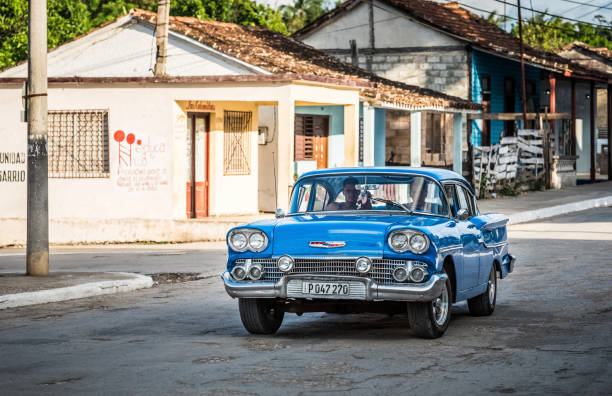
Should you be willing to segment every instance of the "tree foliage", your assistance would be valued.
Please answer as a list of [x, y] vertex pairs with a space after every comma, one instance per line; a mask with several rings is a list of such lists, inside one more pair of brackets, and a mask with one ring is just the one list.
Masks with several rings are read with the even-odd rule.
[[[537, 14], [523, 21], [522, 27], [523, 40], [532, 47], [541, 49], [547, 51], [557, 51], [567, 44], [571, 43], [575, 41], [579, 41], [593, 47], [606, 47], [612, 50], [612, 20], [608, 21], [603, 16], [599, 15], [595, 16], [596, 24], [580, 23], [573, 23], [558, 17], [548, 17], [543, 14]], [[486, 19], [490, 22], [500, 26], [507, 20], [493, 12]], [[514, 36], [519, 37], [518, 22], [514, 21], [510, 31]]]
[[282, 5], [279, 9], [282, 14], [282, 18], [287, 27], [289, 33], [293, 33], [315, 20], [330, 10], [324, 6], [324, 0], [294, 0], [293, 5]]
[[[157, 10], [158, 0], [48, 0], [48, 47], [53, 48], [102, 24], [128, 13], [131, 8], [138, 8], [153, 11]], [[171, 0], [170, 15], [192, 16], [202, 19], [209, 19], [255, 26], [265, 26], [272, 30], [287, 34], [287, 28], [280, 12], [264, 5], [259, 5], [253, 0]], [[1, 0], [0, 5], [0, 70], [12, 66], [27, 58], [27, 42], [28, 0]]]

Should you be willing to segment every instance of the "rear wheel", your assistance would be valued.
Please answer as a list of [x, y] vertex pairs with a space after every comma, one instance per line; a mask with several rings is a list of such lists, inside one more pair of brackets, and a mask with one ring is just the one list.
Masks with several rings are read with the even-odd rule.
[[239, 298], [239, 309], [240, 315], [243, 325], [248, 332], [254, 334], [273, 334], [278, 330], [282, 323], [284, 316], [284, 311], [278, 309], [276, 305], [271, 301], [267, 299], [245, 298]]
[[491, 315], [494, 311], [496, 303], [497, 281], [495, 265], [492, 265], [487, 287], [487, 290], [482, 294], [468, 300], [468, 305], [471, 316], [486, 316]]
[[426, 302], [420, 302], [408, 303], [408, 317], [412, 333], [416, 336], [423, 338], [428, 338], [432, 339], [441, 337], [445, 332], [450, 321], [452, 301], [452, 292], [450, 280], [446, 279], [440, 295], [432, 301]]

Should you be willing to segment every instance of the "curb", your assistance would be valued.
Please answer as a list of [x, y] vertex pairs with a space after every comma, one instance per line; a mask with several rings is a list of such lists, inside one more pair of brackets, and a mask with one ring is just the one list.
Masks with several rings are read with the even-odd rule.
[[138, 274], [117, 272], [117, 274], [132, 276], [132, 279], [115, 280], [85, 283], [73, 286], [30, 292], [5, 295], [0, 296], [0, 310], [10, 308], [49, 303], [109, 294], [132, 291], [140, 289], [153, 287], [153, 281], [151, 277]]
[[582, 211], [595, 208], [602, 207], [612, 206], [612, 195], [604, 197], [576, 202], [533, 210], [521, 212], [509, 215], [509, 225], [530, 222], [536, 220], [553, 217], [565, 214]]

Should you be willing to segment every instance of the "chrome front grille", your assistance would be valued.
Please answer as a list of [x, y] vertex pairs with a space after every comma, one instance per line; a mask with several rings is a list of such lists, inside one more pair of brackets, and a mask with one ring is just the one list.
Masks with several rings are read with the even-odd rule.
[[[358, 273], [355, 268], [355, 264], [356, 258], [294, 258], [294, 267], [290, 274], [336, 275], [354, 276], [370, 278], [379, 284], [392, 284], [396, 283], [392, 276], [393, 270], [406, 264], [406, 260], [378, 259], [372, 259], [372, 267], [369, 273], [365, 274]], [[277, 282], [283, 275], [276, 265], [276, 259], [272, 258], [257, 258], [252, 260], [253, 264], [261, 264], [265, 270], [262, 280]], [[244, 264], [245, 259], [239, 259], [234, 262], [237, 264]]]

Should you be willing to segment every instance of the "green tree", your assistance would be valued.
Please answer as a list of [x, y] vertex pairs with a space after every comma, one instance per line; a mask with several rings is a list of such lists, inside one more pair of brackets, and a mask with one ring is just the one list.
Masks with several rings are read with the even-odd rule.
[[[528, 19], [523, 22], [523, 40], [532, 47], [548, 51], [556, 51], [560, 49], [565, 45], [575, 41], [581, 41], [592, 47], [606, 47], [612, 50], [612, 20], [608, 21], [601, 15], [596, 16], [597, 24], [603, 26], [595, 26], [594, 24], [580, 23], [574, 23], [562, 19], [558, 17], [547, 17], [543, 14], [537, 14]], [[518, 28], [518, 24], [514, 23], [511, 29], [511, 33], [518, 38], [519, 35]]]
[[[156, 11], [158, 0], [48, 0], [48, 47], [53, 48], [104, 23], [126, 14], [133, 8]], [[253, 0], [171, 0], [171, 15], [191, 16], [203, 19], [210, 19], [247, 25], [265, 26], [272, 30], [287, 34], [287, 29], [280, 12], [264, 5], [259, 5]], [[1, 0], [0, 5], [0, 69], [8, 68], [27, 58], [27, 36], [28, 0]]]
[[293, 5], [284, 5], [279, 8], [280, 12], [289, 32], [292, 33], [302, 28], [330, 10], [324, 6], [324, 0], [294, 0]]

